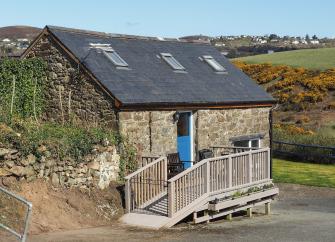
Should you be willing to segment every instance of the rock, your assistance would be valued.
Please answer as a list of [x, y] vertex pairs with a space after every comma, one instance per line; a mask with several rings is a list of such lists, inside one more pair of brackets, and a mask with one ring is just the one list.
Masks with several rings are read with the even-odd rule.
[[28, 167], [24, 167], [24, 174], [27, 178], [33, 176], [35, 176], [35, 171], [32, 166], [26, 166]]
[[56, 166], [56, 164], [55, 160], [51, 159], [47, 159], [45, 165], [47, 168], [50, 168], [54, 166], [55, 164]]
[[24, 175], [25, 168], [21, 166], [14, 166], [8, 171], [10, 172], [16, 176], [20, 177]]
[[76, 185], [76, 180], [73, 178], [69, 178], [67, 182], [67, 183], [69, 186], [73, 186]]
[[39, 161], [41, 163], [46, 163], [46, 157], [45, 156], [41, 156], [41, 157]]
[[87, 165], [88, 169], [99, 170], [100, 170], [100, 165], [98, 161], [93, 161], [91, 162]]
[[8, 176], [12, 174], [11, 172], [6, 169], [2, 168], [0, 168], [0, 177]]
[[47, 147], [44, 145], [42, 145], [38, 147], [37, 150], [40, 154], [43, 154], [46, 150], [47, 152]]
[[51, 176], [51, 182], [53, 186], [58, 187], [60, 183], [59, 178], [59, 176], [55, 173], [54, 172]]
[[44, 170], [42, 169], [40, 169], [38, 174], [37, 177], [39, 178], [43, 178], [44, 174]]
[[5, 164], [8, 168], [12, 168], [15, 164], [13, 160], [5, 160], [4, 164], [5, 162]]
[[18, 151], [14, 149], [0, 148], [0, 157], [4, 157], [2, 156], [13, 154], [18, 152]]
[[28, 181], [26, 182], [31, 182], [35, 180], [36, 180], [37, 177], [34, 175], [35, 176], [31, 176], [26, 179]]
[[33, 154], [29, 154], [26, 159], [23, 159], [20, 161], [22, 165], [26, 166], [34, 164], [36, 162], [36, 158]]

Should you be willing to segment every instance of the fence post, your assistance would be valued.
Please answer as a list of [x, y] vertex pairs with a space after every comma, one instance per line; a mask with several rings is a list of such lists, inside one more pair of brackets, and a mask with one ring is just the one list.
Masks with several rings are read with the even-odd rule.
[[172, 218], [174, 211], [174, 182], [172, 181], [173, 182], [168, 182], [168, 217]]
[[233, 176], [232, 172], [233, 174], [232, 169], [232, 159], [230, 155], [228, 158], [228, 188], [231, 188], [232, 186], [232, 174]]
[[252, 162], [253, 164], [252, 158], [252, 154], [250, 149], [248, 156], [249, 164], [249, 183], [252, 183]]
[[127, 179], [125, 185], [125, 201], [126, 209], [126, 213], [130, 213], [131, 207], [131, 194], [130, 181], [131, 180]]

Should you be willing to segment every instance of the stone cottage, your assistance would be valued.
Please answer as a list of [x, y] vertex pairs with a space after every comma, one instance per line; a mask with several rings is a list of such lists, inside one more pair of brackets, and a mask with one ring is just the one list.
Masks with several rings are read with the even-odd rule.
[[202, 43], [194, 43], [172, 39], [120, 35], [50, 26], [46, 26], [40, 34], [23, 54], [22, 58], [42, 57], [48, 64], [48, 75], [45, 92], [47, 102], [45, 119], [58, 121], [72, 118], [94, 124], [104, 125], [127, 136], [130, 142], [135, 145], [141, 155], [158, 155], [178, 151], [181, 159], [187, 161], [197, 160], [199, 150], [216, 145], [258, 147], [269, 147], [271, 126], [271, 109], [275, 100], [252, 80], [234, 66], [211, 45]]

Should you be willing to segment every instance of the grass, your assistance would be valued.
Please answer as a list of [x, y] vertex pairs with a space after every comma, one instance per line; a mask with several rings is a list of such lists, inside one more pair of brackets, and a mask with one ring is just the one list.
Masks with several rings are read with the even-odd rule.
[[335, 165], [326, 165], [306, 163], [299, 162], [295, 162], [279, 159], [273, 159], [273, 172], [274, 182], [283, 183], [289, 183], [306, 185], [324, 187], [330, 187], [335, 188]]
[[239, 60], [248, 63], [271, 63], [275, 65], [287, 65], [295, 67], [303, 67], [309, 69], [314, 69], [323, 70], [333, 68], [335, 67], [335, 48], [321, 48], [317, 49], [308, 49], [291, 51], [279, 52], [271, 54], [265, 54], [245, 57], [234, 59], [235, 60]]

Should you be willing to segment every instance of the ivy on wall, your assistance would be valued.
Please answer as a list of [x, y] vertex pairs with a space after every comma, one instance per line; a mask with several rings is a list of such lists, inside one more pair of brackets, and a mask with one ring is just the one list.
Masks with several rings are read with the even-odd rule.
[[46, 78], [46, 64], [41, 58], [34, 58], [30, 59], [5, 59], [0, 61], [0, 115], [5, 116], [4, 118], [18, 117], [23, 118], [33, 117], [36, 119], [42, 113], [43, 105], [43, 85]]

